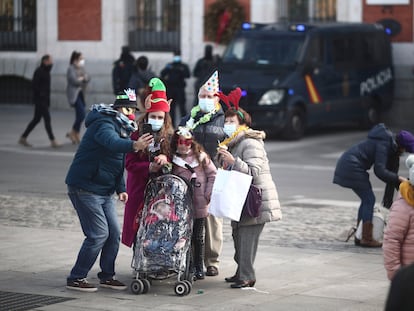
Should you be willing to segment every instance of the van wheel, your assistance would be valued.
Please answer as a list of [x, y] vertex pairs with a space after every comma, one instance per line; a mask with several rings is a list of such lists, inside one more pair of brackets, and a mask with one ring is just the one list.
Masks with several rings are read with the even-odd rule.
[[305, 114], [303, 110], [299, 108], [294, 108], [293, 110], [289, 112], [289, 115], [287, 119], [287, 122], [282, 134], [283, 138], [291, 140], [295, 140], [299, 139], [304, 135], [305, 127]]

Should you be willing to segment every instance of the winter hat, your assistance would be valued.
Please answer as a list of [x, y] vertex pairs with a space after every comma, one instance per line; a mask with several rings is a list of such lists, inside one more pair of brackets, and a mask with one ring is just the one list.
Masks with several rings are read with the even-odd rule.
[[401, 130], [397, 135], [396, 140], [399, 146], [405, 149], [406, 152], [410, 153], [414, 153], [414, 135], [407, 131], [403, 130]]
[[129, 88], [125, 90], [124, 91], [124, 92], [117, 95], [116, 94], [116, 99], [113, 105], [112, 104], [112, 108], [129, 107], [134, 108], [138, 108], [137, 106], [135, 90]]
[[163, 82], [158, 78], [152, 78], [148, 84], [151, 89], [151, 94], [149, 94], [145, 100], [145, 106], [146, 112], [162, 111], [166, 112], [170, 112], [170, 101], [167, 100], [166, 88]]
[[202, 88], [203, 88], [209, 92], [211, 92], [215, 94], [219, 92], [219, 82], [218, 71], [216, 70], [209, 78], [201, 87]]
[[414, 186], [414, 154], [412, 154], [408, 156], [405, 162], [406, 166], [409, 170], [409, 180], [410, 184]]

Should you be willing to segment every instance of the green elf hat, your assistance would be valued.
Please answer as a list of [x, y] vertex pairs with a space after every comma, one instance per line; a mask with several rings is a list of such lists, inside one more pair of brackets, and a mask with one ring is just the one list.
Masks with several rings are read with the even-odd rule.
[[151, 94], [147, 96], [145, 102], [145, 106], [146, 112], [154, 112], [159, 111], [170, 112], [170, 103], [167, 99], [166, 88], [163, 82], [158, 78], [152, 78], [148, 84], [151, 89]]

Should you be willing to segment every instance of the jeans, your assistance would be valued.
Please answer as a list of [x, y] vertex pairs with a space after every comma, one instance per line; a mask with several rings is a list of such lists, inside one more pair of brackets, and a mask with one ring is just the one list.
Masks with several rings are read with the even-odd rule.
[[80, 129], [83, 121], [84, 121], [86, 114], [85, 108], [86, 104], [85, 105], [84, 97], [82, 92], [79, 92], [78, 96], [75, 103], [75, 120], [73, 126], [73, 130], [77, 131], [75, 132], [80, 132]]
[[373, 211], [375, 203], [375, 196], [371, 188], [367, 189], [352, 189], [357, 195], [361, 200], [361, 203], [358, 212], [358, 221], [362, 220], [364, 222], [368, 221], [372, 221], [373, 215]]
[[118, 252], [120, 241], [120, 228], [117, 216], [114, 199], [111, 195], [105, 196], [97, 195], [74, 187], [68, 186], [68, 195], [78, 215], [83, 232], [86, 237], [81, 247], [75, 264], [70, 273], [68, 280], [86, 278], [88, 273], [94, 264], [100, 252], [100, 264], [101, 272], [98, 273], [98, 277], [102, 282], [111, 279], [115, 274], [115, 262]]

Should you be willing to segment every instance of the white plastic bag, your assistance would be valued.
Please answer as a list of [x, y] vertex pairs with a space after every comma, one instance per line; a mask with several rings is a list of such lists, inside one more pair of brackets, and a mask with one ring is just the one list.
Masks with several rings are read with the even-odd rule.
[[252, 176], [232, 170], [228, 170], [218, 169], [212, 191], [211, 202], [210, 201], [209, 213], [217, 217], [227, 218], [238, 222], [240, 219], [244, 203], [246, 199], [249, 188], [252, 181]]
[[[375, 241], [382, 242], [385, 228], [385, 222], [384, 217], [378, 208], [374, 208], [373, 219], [372, 218], [373, 228], [373, 232], [372, 236]], [[359, 225], [355, 233], [355, 237], [360, 240], [362, 240], [362, 221], [360, 221]]]

